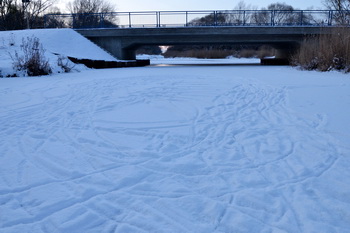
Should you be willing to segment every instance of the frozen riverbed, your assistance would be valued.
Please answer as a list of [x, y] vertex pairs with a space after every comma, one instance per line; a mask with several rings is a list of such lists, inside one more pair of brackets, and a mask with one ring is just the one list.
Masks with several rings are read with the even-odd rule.
[[150, 67], [84, 71], [80, 73], [66, 74], [43, 77], [0, 79], [0, 198], [0, 232], [9, 232], [350, 232], [350, 123], [350, 77], [340, 73], [303, 72], [289, 67], [241, 66], [182, 66], [176, 67]]

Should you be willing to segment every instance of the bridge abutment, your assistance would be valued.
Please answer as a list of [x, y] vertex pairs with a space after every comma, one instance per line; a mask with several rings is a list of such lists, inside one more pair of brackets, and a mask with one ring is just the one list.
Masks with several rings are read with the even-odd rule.
[[136, 49], [129, 46], [123, 40], [113, 37], [91, 37], [90, 40], [108, 52], [113, 56], [118, 59], [123, 60], [136, 60]]

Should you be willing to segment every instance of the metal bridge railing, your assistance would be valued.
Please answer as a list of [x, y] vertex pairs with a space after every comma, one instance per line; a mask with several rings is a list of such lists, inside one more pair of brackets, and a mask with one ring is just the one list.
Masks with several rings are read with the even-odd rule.
[[65, 28], [65, 27], [78, 29], [91, 28], [139, 28], [143, 27], [147, 28], [168, 27], [186, 27], [209, 26], [294, 26], [325, 26], [350, 25], [350, 11], [316, 10], [295, 10], [291, 11], [281, 10], [227, 10], [225, 11], [158, 11], [136, 12], [120, 12], [98, 13], [70, 14], [48, 14], [44, 16], [45, 28]]

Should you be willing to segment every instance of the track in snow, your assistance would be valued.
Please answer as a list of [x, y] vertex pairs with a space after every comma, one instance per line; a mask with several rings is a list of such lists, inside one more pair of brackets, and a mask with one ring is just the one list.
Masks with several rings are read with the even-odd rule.
[[169, 75], [165, 79], [163, 75], [141, 76], [122, 78], [110, 77], [79, 82], [56, 81], [39, 88], [34, 85], [21, 94], [22, 99], [12, 106], [4, 106], [0, 120], [2, 141], [1, 145], [0, 196], [0, 229], [5, 232], [212, 232], [304, 232], [311, 229], [324, 232], [346, 232], [349, 228], [348, 200], [342, 192], [331, 191], [329, 187], [346, 185], [345, 181], [337, 180], [337, 184], [329, 184], [339, 171], [349, 164], [341, 155], [333, 138], [319, 128], [323, 119], [306, 119], [289, 109], [286, 103], [288, 93], [287, 89], [260, 85], [237, 79], [216, 77], [220, 81], [213, 81], [213, 76]]

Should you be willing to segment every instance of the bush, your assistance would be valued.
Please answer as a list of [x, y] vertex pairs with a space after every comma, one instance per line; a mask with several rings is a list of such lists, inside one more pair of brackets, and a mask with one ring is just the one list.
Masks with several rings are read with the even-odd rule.
[[321, 71], [340, 70], [347, 72], [350, 72], [350, 28], [334, 28], [329, 34], [325, 34], [308, 38], [302, 43], [299, 50], [292, 58], [292, 64], [306, 70], [317, 70]]
[[57, 61], [57, 65], [61, 68], [64, 73], [68, 73], [72, 71], [74, 67], [74, 63], [73, 63], [66, 57], [59, 55]]
[[186, 57], [203, 58], [214, 59], [221, 58], [225, 58], [231, 56], [242, 58], [251, 58], [255, 57], [262, 58], [275, 55], [276, 51], [274, 48], [268, 45], [264, 45], [260, 46], [256, 45], [241, 45], [197, 45], [181, 46], [177, 45], [169, 48], [163, 55], [166, 57]]
[[43, 47], [38, 38], [34, 37], [28, 37], [22, 39], [21, 50], [22, 52], [20, 56], [16, 51], [14, 59], [12, 57], [13, 63], [13, 67], [16, 71], [25, 72], [29, 76], [34, 76], [47, 75], [53, 72], [52, 71], [49, 62], [44, 55], [45, 51]]
[[184, 57], [201, 58], [210, 59], [225, 58], [228, 56], [233, 55], [233, 51], [222, 50], [214, 49], [189, 49], [191, 50], [181, 51], [177, 51], [169, 50], [163, 55], [166, 57]]

